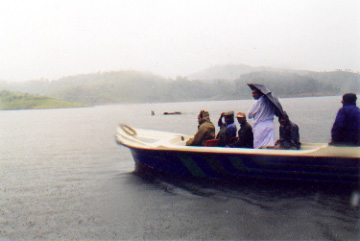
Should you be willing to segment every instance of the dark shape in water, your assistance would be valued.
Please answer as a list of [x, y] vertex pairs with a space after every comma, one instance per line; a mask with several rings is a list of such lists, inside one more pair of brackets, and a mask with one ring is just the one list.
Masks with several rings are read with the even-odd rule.
[[164, 112], [164, 115], [180, 115], [183, 113], [181, 112]]

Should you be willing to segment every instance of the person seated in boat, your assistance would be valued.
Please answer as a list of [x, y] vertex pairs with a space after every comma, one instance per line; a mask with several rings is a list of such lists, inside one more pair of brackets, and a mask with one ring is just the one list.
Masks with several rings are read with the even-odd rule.
[[297, 150], [301, 148], [299, 129], [297, 125], [291, 121], [290, 120], [286, 112], [284, 112], [282, 116], [279, 117], [279, 122], [280, 126], [279, 127], [279, 135], [280, 139], [276, 141], [275, 145], [275, 149]]
[[[234, 122], [234, 112], [232, 111], [228, 111], [230, 112], [225, 112], [221, 113], [221, 115], [218, 121], [218, 125], [220, 129], [215, 139], [219, 139], [218, 146], [220, 147], [224, 147], [230, 144], [230, 139], [236, 137], [237, 129], [236, 125]], [[223, 121], [223, 116], [224, 118], [225, 124]]]
[[343, 104], [343, 107], [339, 109], [334, 123], [331, 131], [331, 135], [332, 139], [329, 145], [347, 145], [360, 146], [360, 109], [356, 105], [357, 96], [353, 93], [347, 93], [343, 95], [341, 103]]
[[247, 122], [246, 115], [244, 112], [238, 112], [236, 116], [238, 123], [240, 124], [240, 128], [238, 132], [238, 136], [235, 142], [230, 144], [230, 147], [243, 148], [253, 148], [253, 137], [252, 126]]
[[211, 121], [210, 122], [209, 112], [204, 110], [201, 110], [198, 116], [198, 124], [199, 122], [198, 130], [194, 137], [189, 139], [186, 143], [187, 146], [205, 146], [206, 141], [214, 139], [215, 135], [215, 127]]

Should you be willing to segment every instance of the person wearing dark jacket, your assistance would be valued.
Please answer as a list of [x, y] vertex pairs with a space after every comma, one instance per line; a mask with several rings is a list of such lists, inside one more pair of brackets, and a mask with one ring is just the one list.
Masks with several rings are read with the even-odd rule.
[[286, 112], [285, 111], [283, 115], [279, 117], [279, 124], [280, 122], [279, 131], [279, 135], [280, 139], [276, 141], [275, 145], [275, 149], [279, 149], [296, 150], [300, 149], [301, 145], [300, 141], [299, 130], [298, 126], [295, 123], [291, 122]]
[[232, 142], [231, 147], [242, 148], [253, 148], [253, 137], [252, 126], [247, 122], [246, 118], [246, 114], [242, 112], [238, 112], [236, 116], [237, 119], [240, 125], [240, 128], [238, 132], [238, 136], [237, 140], [233, 143]]
[[328, 144], [334, 145], [339, 144], [360, 146], [360, 109], [356, 105], [357, 96], [353, 93], [347, 93], [343, 95], [342, 100], [343, 107], [339, 109], [334, 123], [331, 132], [332, 141]]
[[210, 122], [209, 112], [205, 111], [206, 110], [201, 110], [198, 116], [198, 124], [199, 122], [198, 130], [194, 137], [189, 139], [186, 143], [187, 146], [205, 146], [206, 141], [214, 139], [215, 135], [215, 127], [211, 121]]
[[[218, 133], [216, 137], [216, 139], [219, 139], [218, 146], [220, 147], [224, 147], [230, 144], [230, 140], [233, 136], [235, 139], [236, 135], [237, 129], [235, 122], [234, 124], [234, 112], [232, 111], [228, 111], [230, 112], [223, 112], [220, 117], [218, 121], [218, 126], [220, 127], [220, 131]], [[225, 120], [225, 122], [224, 124], [222, 120], [223, 116]]]

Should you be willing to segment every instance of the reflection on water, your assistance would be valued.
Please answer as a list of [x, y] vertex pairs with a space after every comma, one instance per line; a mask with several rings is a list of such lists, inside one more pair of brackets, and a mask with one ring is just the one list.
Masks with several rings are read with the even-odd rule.
[[359, 222], [360, 216], [358, 198], [359, 200], [358, 186], [349, 186], [345, 184], [275, 180], [254, 178], [240, 178], [228, 180], [213, 180], [193, 178], [186, 179], [147, 171], [138, 170], [133, 174], [138, 176], [148, 184], [155, 186], [172, 195], [184, 197], [188, 197], [199, 196], [209, 201], [209, 199], [216, 202], [226, 202], [229, 210], [236, 208], [239, 204], [243, 207], [254, 210], [260, 215], [268, 218], [272, 215], [277, 216], [292, 225], [287, 232], [292, 233], [296, 232], [297, 226], [306, 226], [311, 223], [313, 229], [318, 229], [313, 234], [309, 233], [296, 236], [285, 234], [278, 236], [273, 236], [272, 230], [267, 230], [272, 224], [262, 220], [258, 222], [266, 226], [262, 235], [252, 237], [263, 238], [296, 238], [305, 239], [318, 236], [317, 232], [322, 232], [320, 235], [322, 239], [338, 239], [342, 237], [355, 238], [359, 238]]
[[133, 173], [147, 182], [164, 188], [164, 190], [170, 193], [176, 188], [184, 189], [193, 194], [203, 196], [210, 196], [222, 193], [225, 195], [230, 193], [242, 195], [248, 195], [253, 198], [257, 199], [260, 195], [262, 201], [284, 198], [289, 198], [302, 197], [315, 195], [320, 195], [336, 197], [346, 197], [350, 200], [352, 200], [351, 195], [356, 195], [358, 189], [358, 185], [353, 185], [333, 183], [318, 182], [298, 181], [275, 179], [268, 179], [249, 177], [240, 177], [223, 180], [217, 179], [206, 179], [187, 177], [174, 176], [143, 169], [138, 169]]

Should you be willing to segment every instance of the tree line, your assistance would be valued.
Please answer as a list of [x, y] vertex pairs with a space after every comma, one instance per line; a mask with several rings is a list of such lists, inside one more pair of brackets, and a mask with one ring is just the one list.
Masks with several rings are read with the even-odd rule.
[[29, 81], [21, 83], [0, 82], [0, 90], [4, 89], [48, 96], [63, 100], [93, 105], [121, 103], [146, 103], [167, 102], [213, 100], [228, 100], [247, 99], [251, 98], [251, 92], [246, 83], [257, 83], [266, 85], [278, 97], [316, 96], [333, 95], [340, 95], [346, 92], [360, 92], [360, 74], [344, 71], [322, 72], [300, 71], [271, 71], [265, 70], [240, 75], [236, 80], [229, 80], [218, 78], [210, 81], [196, 80], [189, 80], [185, 77], [178, 77], [174, 79], [166, 78], [155, 74], [136, 71], [124, 71], [102, 72], [90, 74], [85, 74], [67, 77], [54, 81], [50, 81], [45, 79]]

